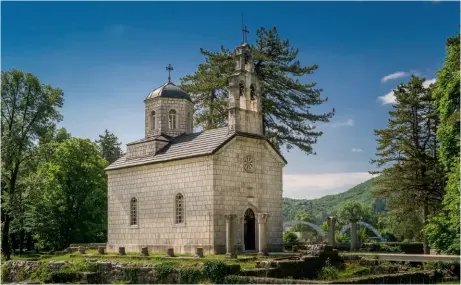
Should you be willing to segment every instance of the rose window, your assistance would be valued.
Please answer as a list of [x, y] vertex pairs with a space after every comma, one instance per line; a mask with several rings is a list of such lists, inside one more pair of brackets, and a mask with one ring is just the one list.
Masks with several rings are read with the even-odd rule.
[[253, 156], [249, 155], [247, 155], [244, 159], [244, 164], [243, 164], [245, 172], [253, 172], [255, 169], [255, 160]]

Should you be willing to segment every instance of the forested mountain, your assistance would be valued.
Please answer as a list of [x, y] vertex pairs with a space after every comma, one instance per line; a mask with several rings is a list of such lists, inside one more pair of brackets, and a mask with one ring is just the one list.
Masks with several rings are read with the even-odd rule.
[[298, 199], [284, 198], [283, 213], [284, 222], [285, 221], [295, 220], [295, 214], [301, 211], [306, 211], [315, 217], [316, 224], [320, 224], [324, 222], [328, 216], [335, 214], [340, 204], [345, 201], [356, 201], [371, 206], [374, 211], [378, 213], [385, 211], [385, 202], [379, 199], [373, 198], [373, 193], [374, 187], [373, 183], [376, 178], [372, 178], [342, 193], [333, 195], [329, 195], [316, 199], [311, 200], [303, 199]]

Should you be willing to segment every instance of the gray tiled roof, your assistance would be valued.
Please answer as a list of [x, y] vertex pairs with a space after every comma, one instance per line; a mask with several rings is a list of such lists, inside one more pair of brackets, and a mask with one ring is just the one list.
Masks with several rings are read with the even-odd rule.
[[153, 156], [152, 155], [143, 157], [127, 159], [126, 154], [107, 167], [106, 170], [110, 170], [115, 169], [139, 165], [166, 161], [170, 160], [181, 159], [204, 155], [211, 154], [228, 140], [233, 137], [236, 133], [228, 133], [228, 127], [224, 127], [222, 128], [208, 130], [200, 133], [188, 134], [184, 134], [177, 137], [169, 144], [162, 149]]
[[133, 142], [128, 143], [127, 145], [131, 145], [140, 143], [147, 142], [155, 140], [159, 140], [168, 141], [172, 140], [172, 137], [164, 134], [162, 132], [162, 134], [154, 136], [141, 139], [138, 140]]
[[164, 97], [175, 98], [191, 100], [190, 96], [183, 90], [171, 82], [167, 82], [161, 86], [156, 89], [152, 91], [147, 95], [146, 100], [149, 99], [157, 97]]

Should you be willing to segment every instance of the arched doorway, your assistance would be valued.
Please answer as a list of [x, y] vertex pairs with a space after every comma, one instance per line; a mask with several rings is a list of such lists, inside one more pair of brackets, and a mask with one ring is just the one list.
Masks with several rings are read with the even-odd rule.
[[254, 212], [250, 209], [249, 208], [245, 211], [244, 218], [244, 240], [245, 250], [255, 250], [256, 248], [256, 229], [255, 216]]

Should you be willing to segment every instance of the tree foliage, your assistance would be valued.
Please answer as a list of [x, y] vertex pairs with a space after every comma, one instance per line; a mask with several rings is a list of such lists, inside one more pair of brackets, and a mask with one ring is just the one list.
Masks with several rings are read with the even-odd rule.
[[1, 173], [2, 225], [2, 251], [6, 258], [10, 258], [10, 248], [9, 239], [10, 227], [15, 211], [22, 211], [22, 193], [25, 187], [25, 179], [30, 170], [28, 162], [35, 154], [37, 140], [55, 126], [57, 122], [61, 120], [61, 116], [58, 110], [63, 104], [63, 91], [41, 83], [34, 75], [16, 70], [6, 72], [2, 72], [1, 77], [2, 84], [1, 89], [2, 108], [1, 125], [1, 134], [2, 142], [1, 147], [2, 169]]
[[[295, 146], [308, 154], [315, 154], [312, 147], [323, 133], [315, 130], [314, 122], [328, 122], [333, 115], [335, 110], [322, 114], [313, 114], [312, 107], [327, 102], [327, 98], [321, 98], [321, 89], [316, 88], [316, 82], [305, 84], [298, 80], [304, 76], [313, 73], [318, 67], [317, 65], [303, 66], [297, 58], [299, 51], [293, 48], [288, 40], [282, 40], [275, 27], [268, 30], [261, 28], [256, 31], [256, 43], [252, 45], [255, 70], [257, 76], [261, 84], [263, 123], [265, 135], [279, 148], [283, 146], [289, 149]], [[221, 46], [220, 52], [212, 52], [201, 48], [201, 52], [205, 57], [205, 63], [200, 64], [196, 72], [181, 79], [182, 87], [185, 91], [190, 92], [196, 107], [195, 123], [205, 129], [225, 126], [227, 118], [227, 89], [229, 76], [234, 72], [233, 52]]]
[[97, 145], [98, 145], [101, 156], [109, 162], [109, 164], [110, 164], [116, 161], [122, 155], [121, 142], [119, 142], [117, 136], [116, 136], [112, 133], [111, 133], [106, 129], [103, 135], [99, 135], [99, 140], [96, 140]]
[[[373, 172], [382, 174], [376, 182], [379, 188], [377, 192], [378, 196], [389, 200], [388, 208], [393, 209], [406, 210], [405, 214], [422, 212], [421, 218], [425, 225], [429, 213], [437, 210], [443, 197], [443, 172], [437, 159], [437, 152], [438, 142], [436, 138], [436, 132], [438, 125], [438, 118], [433, 105], [433, 100], [429, 89], [423, 86], [425, 79], [413, 75], [407, 84], [401, 84], [393, 91], [397, 101], [389, 113], [388, 128], [375, 130], [378, 144], [376, 154], [378, 158], [372, 161], [378, 168], [385, 167], [384, 169]], [[428, 252], [427, 242], [424, 238], [425, 246], [425, 252]]]
[[104, 172], [107, 162], [101, 157], [95, 144], [86, 139], [70, 138], [59, 144], [49, 160], [39, 166], [35, 181], [34, 189], [37, 189], [31, 198], [31, 213], [29, 219], [39, 240], [44, 246], [48, 246], [54, 249], [62, 249], [73, 242], [105, 242], [107, 207], [107, 179]]
[[286, 230], [283, 235], [283, 239], [284, 243], [291, 244], [298, 242], [298, 237], [293, 230]]
[[382, 213], [387, 211], [386, 205], [386, 201], [372, 196], [376, 188], [375, 182], [376, 178], [371, 179], [366, 181], [353, 187], [346, 191], [338, 194], [330, 195], [311, 200], [283, 198], [283, 217], [284, 221], [290, 221], [296, 219], [296, 215], [300, 212], [307, 212], [313, 218], [312, 222], [315, 224], [320, 225], [326, 221], [327, 217], [336, 215], [340, 205], [345, 201], [352, 200], [360, 203], [363, 205], [371, 205], [371, 210], [369, 206], [364, 207], [367, 212], [363, 220], [371, 225], [376, 227], [376, 223], [378, 218], [378, 213]]
[[440, 120], [440, 125], [437, 131], [437, 137], [440, 143], [438, 151], [440, 161], [448, 178], [448, 182], [445, 188], [446, 192], [443, 201], [443, 209], [439, 214], [432, 217], [429, 224], [426, 229], [431, 245], [441, 251], [454, 254], [460, 254], [460, 161], [459, 157], [460, 153], [460, 83], [460, 40], [459, 35], [448, 39], [446, 45], [447, 53], [444, 65], [437, 73], [437, 80], [433, 89], [433, 95]]
[[348, 223], [355, 223], [362, 219], [364, 215], [364, 213], [363, 208], [361, 203], [354, 201], [347, 201], [340, 205], [340, 206], [337, 214], [339, 219]]

